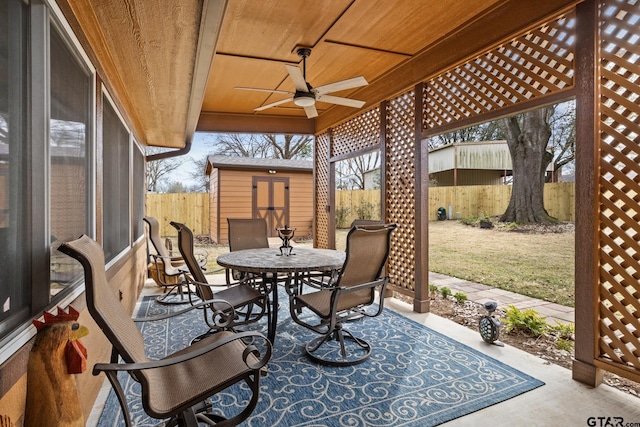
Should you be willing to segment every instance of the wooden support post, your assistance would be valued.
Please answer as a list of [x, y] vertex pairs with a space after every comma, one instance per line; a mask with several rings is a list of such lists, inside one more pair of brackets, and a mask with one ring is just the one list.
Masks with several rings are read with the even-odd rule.
[[594, 364], [594, 360], [597, 355], [597, 315], [596, 311], [598, 295], [597, 288], [599, 281], [597, 271], [598, 265], [597, 230], [598, 206], [596, 198], [598, 193], [599, 172], [597, 152], [599, 143], [597, 116], [600, 101], [596, 94], [597, 77], [595, 73], [597, 61], [597, 3], [593, 0], [589, 0], [577, 5], [577, 33], [575, 78], [576, 86], [576, 142], [576, 184], [575, 208], [576, 222], [575, 244], [576, 248], [575, 259], [575, 332], [576, 336], [575, 355], [572, 372], [574, 380], [596, 387], [602, 382], [602, 373]]
[[415, 214], [414, 218], [415, 224], [415, 292], [413, 304], [415, 311], [421, 313], [430, 311], [429, 285], [428, 250], [428, 182], [428, 147], [422, 144], [422, 128], [424, 83], [418, 83], [415, 88], [415, 144], [414, 148], [415, 164]]

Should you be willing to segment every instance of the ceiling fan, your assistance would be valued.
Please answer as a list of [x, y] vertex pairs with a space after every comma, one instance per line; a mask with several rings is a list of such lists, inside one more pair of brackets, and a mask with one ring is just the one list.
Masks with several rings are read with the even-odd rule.
[[285, 94], [293, 96], [253, 109], [256, 111], [262, 111], [272, 107], [291, 102], [298, 106], [303, 107], [308, 118], [315, 118], [318, 114], [315, 105], [316, 101], [340, 105], [357, 108], [361, 108], [366, 102], [357, 100], [329, 95], [330, 93], [369, 85], [365, 78], [361, 76], [324, 85], [314, 88], [306, 81], [306, 58], [311, 54], [311, 48], [301, 47], [295, 51], [303, 59], [303, 70], [296, 66], [285, 64], [290, 78], [294, 84], [295, 92], [278, 90], [242, 87], [236, 87], [236, 89], [245, 90], [260, 91]]

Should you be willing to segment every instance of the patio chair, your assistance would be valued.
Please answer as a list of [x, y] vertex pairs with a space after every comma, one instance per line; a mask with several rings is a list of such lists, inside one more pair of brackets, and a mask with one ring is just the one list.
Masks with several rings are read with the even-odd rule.
[[[268, 233], [267, 224], [265, 218], [244, 219], [246, 218], [227, 218], [229, 250], [233, 251], [249, 249], [269, 248]], [[225, 270], [227, 284], [231, 285], [239, 282], [260, 280], [259, 276], [229, 269]]]
[[189, 302], [185, 295], [189, 290], [185, 283], [184, 274], [188, 271], [181, 257], [173, 255], [161, 238], [160, 233], [160, 227], [156, 218], [152, 217], [144, 217], [143, 219], [148, 225], [148, 236], [157, 254], [150, 253], [149, 257], [153, 264], [152, 269], [153, 277], [157, 284], [162, 287], [164, 293], [157, 298], [158, 302], [164, 304], [183, 304]]
[[[119, 371], [127, 371], [141, 386], [141, 397], [143, 409], [149, 416], [159, 419], [171, 419], [164, 425], [196, 427], [200, 421], [219, 426], [236, 425], [246, 419], [254, 409], [259, 397], [259, 383], [261, 371], [271, 356], [271, 346], [269, 341], [259, 333], [236, 333], [225, 331], [187, 347], [159, 360], [151, 360], [146, 357], [143, 337], [133, 320], [160, 320], [182, 314], [199, 306], [190, 307], [167, 315], [144, 319], [131, 319], [108, 282], [106, 276], [103, 250], [99, 244], [84, 234], [78, 239], [61, 245], [59, 250], [79, 261], [84, 267], [86, 299], [88, 311], [112, 345], [111, 363], [97, 363], [93, 369], [93, 376], [104, 372], [109, 380], [119, 401], [127, 427], [132, 425], [125, 394], [117, 377]], [[246, 383], [251, 393], [251, 397], [243, 409], [227, 420], [211, 413], [203, 401], [241, 381]], [[232, 310], [223, 300], [201, 302], [200, 304], [216, 304]], [[262, 356], [258, 350], [259, 345], [262, 349]], [[251, 345], [244, 344], [250, 341]]]
[[375, 226], [382, 225], [385, 223], [381, 220], [361, 219], [356, 219], [352, 221], [350, 228], [356, 227], [360, 227], [362, 228], [370, 226]]
[[[319, 285], [311, 281], [304, 281], [304, 288], [301, 293], [289, 293], [290, 315], [295, 322], [321, 335], [305, 345], [306, 356], [317, 363], [336, 366], [346, 366], [362, 363], [370, 357], [371, 345], [361, 338], [355, 336], [344, 327], [345, 323], [379, 315], [383, 311], [385, 289], [389, 278], [382, 275], [389, 252], [391, 234], [397, 224], [380, 224], [364, 228], [352, 227], [347, 236], [346, 257], [341, 270], [332, 276], [329, 282]], [[378, 306], [372, 308], [376, 298], [376, 290], [378, 297]], [[348, 351], [345, 340], [351, 342]], [[336, 340], [337, 346], [330, 341]]]
[[[178, 248], [190, 273], [185, 276], [189, 285], [194, 287], [196, 294], [202, 301], [220, 299], [227, 301], [234, 309], [234, 319], [232, 319], [232, 327], [238, 326], [259, 321], [266, 313], [268, 317], [272, 314], [268, 301], [268, 290], [263, 282], [256, 286], [245, 282], [238, 283], [233, 286], [209, 284], [205, 275], [195, 257], [194, 252], [193, 233], [186, 225], [171, 221], [172, 226], [178, 230]], [[204, 315], [205, 321], [211, 330], [203, 336], [216, 332], [221, 329], [211, 314], [215, 314], [226, 309], [215, 304], [205, 306]], [[214, 292], [215, 287], [222, 288]]]

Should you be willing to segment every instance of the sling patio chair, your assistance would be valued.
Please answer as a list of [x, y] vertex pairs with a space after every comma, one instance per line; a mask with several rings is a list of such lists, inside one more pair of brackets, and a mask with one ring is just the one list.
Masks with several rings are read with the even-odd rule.
[[[232, 286], [209, 284], [203, 271], [198, 263], [194, 253], [193, 232], [183, 223], [171, 222], [172, 226], [178, 230], [178, 248], [190, 273], [185, 276], [189, 285], [194, 288], [197, 296], [204, 301], [221, 299], [227, 301], [234, 309], [231, 327], [239, 326], [258, 321], [266, 314], [270, 320], [271, 309], [268, 303], [268, 290], [263, 282], [256, 285], [243, 281]], [[221, 312], [226, 312], [225, 308], [214, 303], [210, 305], [205, 305], [204, 316], [205, 321], [210, 328], [209, 332], [197, 338], [198, 339], [220, 330], [220, 327], [211, 315]], [[215, 287], [220, 288], [214, 292]], [[189, 299], [192, 300], [190, 293]]]
[[[228, 228], [228, 237], [229, 251], [234, 251], [252, 249], [269, 248], [268, 233], [267, 224], [265, 218], [255, 218], [251, 219], [245, 218], [227, 218]], [[254, 282], [261, 279], [259, 276], [252, 274], [229, 269], [225, 270], [227, 284], [231, 285], [235, 283], [249, 281]]]
[[[321, 335], [305, 345], [306, 356], [317, 363], [336, 366], [346, 366], [362, 363], [370, 357], [371, 345], [363, 339], [355, 336], [344, 327], [344, 323], [363, 320], [379, 315], [383, 311], [385, 289], [389, 278], [383, 275], [385, 264], [389, 253], [391, 235], [397, 224], [381, 224], [351, 228], [347, 236], [346, 256], [342, 269], [334, 274], [327, 283], [317, 284], [312, 281], [304, 281], [302, 292], [289, 292], [290, 312], [292, 319], [297, 323]], [[372, 307], [376, 299], [378, 294], [378, 307]], [[347, 350], [347, 341], [350, 345]]]
[[[181, 256], [173, 254], [170, 248], [162, 240], [160, 233], [160, 226], [158, 220], [154, 217], [144, 217], [143, 219], [148, 225], [148, 236], [150, 241], [156, 252], [155, 254], [150, 253], [149, 256], [153, 263], [152, 270], [153, 278], [159, 286], [163, 287], [164, 293], [157, 298], [158, 302], [164, 304], [183, 304], [189, 302], [186, 296], [190, 291], [187, 285], [184, 275], [188, 270]], [[207, 262], [207, 254], [201, 252], [197, 255], [199, 264], [204, 268]], [[168, 239], [165, 241], [170, 244], [172, 240]]]
[[[97, 242], [83, 234], [79, 239], [61, 245], [59, 250], [80, 262], [84, 269], [86, 298], [88, 311], [112, 345], [111, 363], [97, 363], [92, 370], [94, 375], [104, 372], [109, 380], [119, 401], [127, 427], [133, 426], [125, 394], [117, 376], [119, 371], [128, 372], [134, 380], [140, 383], [142, 406], [149, 416], [158, 419], [169, 419], [164, 426], [197, 427], [199, 422], [219, 426], [234, 426], [248, 418], [259, 400], [259, 385], [261, 372], [271, 356], [271, 343], [260, 333], [223, 331], [180, 350], [162, 359], [152, 360], [146, 357], [143, 336], [133, 321], [156, 321], [179, 315], [200, 307], [196, 305], [166, 315], [143, 319], [131, 319], [108, 282], [106, 277], [103, 248]], [[252, 392], [244, 408], [228, 419], [212, 413], [208, 399], [243, 380]], [[214, 305], [225, 308], [225, 313], [219, 313], [229, 321], [233, 317], [226, 314], [233, 310], [229, 304], [221, 300], [199, 302], [199, 305]]]
[[[270, 248], [269, 242], [267, 223], [264, 218], [227, 218], [228, 230], [229, 252], [234, 251], [251, 249]], [[228, 285], [240, 282], [250, 282], [254, 283], [264, 278], [259, 275], [228, 269], [225, 272]], [[285, 274], [278, 277], [278, 282], [287, 282], [291, 279], [289, 275]], [[265, 275], [268, 286], [272, 279], [271, 273]]]

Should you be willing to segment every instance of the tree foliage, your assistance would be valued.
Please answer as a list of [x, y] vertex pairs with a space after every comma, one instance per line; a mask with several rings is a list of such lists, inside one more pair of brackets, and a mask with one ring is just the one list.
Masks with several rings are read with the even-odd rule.
[[261, 135], [251, 134], [213, 134], [211, 140], [207, 141], [207, 145], [211, 147], [213, 151], [212, 154], [242, 157], [261, 158], [292, 159], [309, 159], [312, 157], [313, 141], [313, 136], [307, 135], [285, 135], [265, 134]]
[[[380, 151], [375, 152], [344, 160], [337, 162], [335, 171], [336, 175], [336, 187], [341, 190], [365, 189], [365, 173], [380, 167]], [[377, 182], [379, 187], [380, 181]]]
[[[148, 190], [152, 192], [156, 192], [160, 191], [163, 185], [168, 183], [167, 181], [171, 178], [170, 174], [180, 167], [184, 161], [176, 157], [170, 158], [151, 161], [146, 162], [146, 175]], [[147, 155], [159, 153], [163, 151], [162, 149], [154, 147], [147, 147]]]
[[500, 140], [504, 139], [504, 135], [497, 121], [493, 121], [471, 126], [435, 136], [428, 139], [428, 146], [429, 150], [455, 143], [487, 141]]
[[191, 178], [195, 183], [190, 189], [191, 191], [196, 192], [209, 192], [209, 176], [205, 173], [207, 161], [207, 157], [199, 158], [199, 159], [191, 157], [189, 161], [194, 166], [190, 169], [189, 174]]

